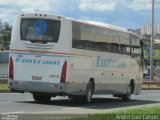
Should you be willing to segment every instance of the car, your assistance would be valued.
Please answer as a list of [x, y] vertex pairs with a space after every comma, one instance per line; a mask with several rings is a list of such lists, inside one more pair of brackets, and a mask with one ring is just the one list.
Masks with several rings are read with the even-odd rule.
[[146, 76], [142, 79], [145, 81], [150, 81], [150, 76]]
[[[145, 81], [150, 81], [150, 76], [146, 76], [142, 79]], [[153, 80], [151, 81], [159, 81], [159, 80], [158, 76], [153, 76]]]
[[154, 76], [154, 80], [156, 81], [160, 81], [159, 80], [158, 76]]

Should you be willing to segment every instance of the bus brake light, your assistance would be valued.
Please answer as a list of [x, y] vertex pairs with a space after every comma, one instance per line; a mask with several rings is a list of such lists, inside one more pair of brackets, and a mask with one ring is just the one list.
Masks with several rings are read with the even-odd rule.
[[13, 67], [13, 61], [12, 57], [10, 57], [9, 64], [9, 78], [12, 79], [13, 79], [14, 75], [14, 67], [13, 69], [14, 65]]
[[63, 65], [62, 70], [61, 76], [60, 83], [65, 83], [66, 79], [67, 66], [67, 61], [65, 61]]

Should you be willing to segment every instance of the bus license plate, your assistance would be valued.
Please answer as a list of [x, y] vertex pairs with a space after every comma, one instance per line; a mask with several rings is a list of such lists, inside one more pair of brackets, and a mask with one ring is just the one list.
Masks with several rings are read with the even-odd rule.
[[32, 80], [42, 80], [42, 76], [32, 76]]

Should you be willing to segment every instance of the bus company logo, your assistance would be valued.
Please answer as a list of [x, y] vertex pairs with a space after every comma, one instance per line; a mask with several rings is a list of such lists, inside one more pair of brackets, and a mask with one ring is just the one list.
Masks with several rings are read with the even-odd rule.
[[45, 21], [43, 20], [37, 20], [34, 24], [34, 32], [40, 35], [44, 34], [45, 33], [47, 29], [47, 25]]
[[50, 65], [60, 65], [60, 61], [44, 60], [32, 59], [23, 58], [17, 57], [15, 60], [16, 63], [20, 63], [31, 64], [37, 64]]
[[125, 61], [115, 60], [111, 58], [104, 58], [101, 56], [97, 56], [97, 61], [96, 66], [99, 67], [113, 68], [126, 68], [127, 66], [126, 62]]

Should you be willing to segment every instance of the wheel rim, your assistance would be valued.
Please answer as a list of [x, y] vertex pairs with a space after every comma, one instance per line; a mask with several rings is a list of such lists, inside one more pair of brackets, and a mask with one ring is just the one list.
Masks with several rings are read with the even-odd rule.
[[127, 97], [130, 98], [131, 94], [131, 86], [129, 85], [127, 92]]
[[87, 101], [90, 102], [91, 102], [92, 94], [91, 86], [90, 88], [89, 86], [87, 93]]

